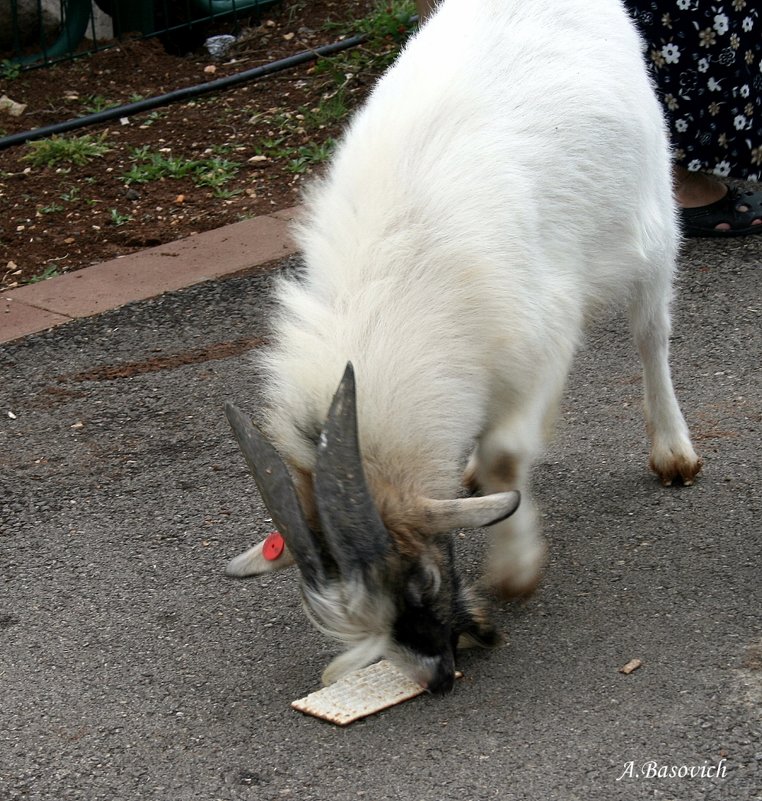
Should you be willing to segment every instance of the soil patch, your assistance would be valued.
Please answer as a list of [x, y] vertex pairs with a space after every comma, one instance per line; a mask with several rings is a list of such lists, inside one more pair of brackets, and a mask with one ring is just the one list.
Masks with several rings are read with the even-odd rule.
[[20, 118], [0, 112], [0, 135], [9, 135], [226, 76], [337, 40], [363, 26], [358, 21], [375, 18], [372, 41], [350, 51], [244, 85], [99, 126], [66, 134], [64, 140], [82, 142], [82, 163], [73, 163], [70, 150], [62, 160], [32, 144], [0, 150], [0, 291], [296, 204], [305, 179], [325, 162], [348, 117], [393, 58], [411, 25], [399, 24], [399, 2], [388, 9], [373, 0], [285, 0], [242, 31], [233, 32], [239, 39], [222, 61], [215, 61], [203, 47], [183, 56], [168, 53], [158, 40], [129, 40], [78, 61], [0, 79], [0, 93], [27, 107]]
[[261, 338], [247, 338], [228, 342], [215, 343], [209, 346], [180, 353], [160, 355], [140, 361], [116, 365], [104, 365], [73, 375], [59, 378], [59, 381], [83, 382], [88, 381], [109, 381], [133, 377], [205, 362], [230, 358], [262, 346], [266, 342]]

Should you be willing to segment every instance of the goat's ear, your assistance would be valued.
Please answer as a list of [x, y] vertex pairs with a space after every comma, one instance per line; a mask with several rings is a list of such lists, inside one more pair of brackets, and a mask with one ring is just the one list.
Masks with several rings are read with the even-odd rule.
[[417, 529], [425, 534], [435, 534], [460, 528], [471, 529], [492, 525], [505, 519], [515, 512], [520, 502], [520, 493], [516, 490], [484, 496], [450, 500], [423, 499], [420, 503], [419, 510], [420, 517], [415, 522]]
[[341, 381], [332, 401], [318, 444], [314, 477], [315, 499], [322, 530], [330, 550], [344, 579], [359, 573], [367, 578], [372, 571], [382, 565], [391, 548], [390, 538], [372, 498], [365, 478], [359, 446], [355, 378], [352, 364], [348, 363]]
[[292, 479], [283, 461], [275, 449], [264, 436], [236, 406], [226, 402], [225, 413], [264, 501], [278, 530], [284, 538], [306, 583], [316, 589], [325, 584], [326, 576], [319, 545], [310, 529], [300, 506]]

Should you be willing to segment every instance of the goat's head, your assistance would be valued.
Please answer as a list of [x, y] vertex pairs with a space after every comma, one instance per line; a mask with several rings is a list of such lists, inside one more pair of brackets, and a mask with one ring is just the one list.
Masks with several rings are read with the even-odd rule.
[[518, 492], [500, 493], [484, 497], [449, 500], [417, 499], [401, 534], [398, 525], [387, 528], [378, 511], [366, 481], [359, 447], [354, 372], [348, 364], [320, 435], [313, 478], [317, 523], [310, 526], [285, 463], [260, 431], [235, 407], [227, 403], [225, 411], [264, 500], [300, 571], [303, 602], [308, 616], [319, 629], [348, 645], [350, 649], [331, 663], [322, 677], [327, 684], [346, 672], [385, 655], [432, 693], [449, 691], [454, 680], [454, 652], [460, 636], [484, 645], [495, 645], [500, 639], [474, 593], [462, 583], [455, 569], [450, 529], [483, 527], [508, 517], [519, 506]]

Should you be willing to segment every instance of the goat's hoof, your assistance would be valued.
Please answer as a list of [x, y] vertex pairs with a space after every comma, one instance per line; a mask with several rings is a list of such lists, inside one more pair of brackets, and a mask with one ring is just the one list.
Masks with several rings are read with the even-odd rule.
[[547, 559], [547, 547], [541, 539], [519, 557], [508, 560], [504, 558], [494, 561], [485, 579], [486, 586], [499, 598], [503, 600], [521, 600], [529, 598], [539, 586]]
[[690, 487], [703, 466], [703, 460], [694, 454], [688, 455], [681, 455], [670, 453], [665, 457], [652, 456], [649, 464], [652, 471], [656, 473], [663, 486], [667, 487], [677, 483]]
[[542, 576], [542, 570], [531, 581], [520, 584], [511, 579], [501, 580], [490, 579], [490, 585], [494, 594], [503, 601], [521, 601], [529, 599], [534, 593], [541, 582]]

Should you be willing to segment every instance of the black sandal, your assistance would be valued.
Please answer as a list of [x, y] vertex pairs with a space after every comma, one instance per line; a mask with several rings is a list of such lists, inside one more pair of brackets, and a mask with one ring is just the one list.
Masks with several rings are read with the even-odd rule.
[[[741, 190], [735, 187], [728, 187], [727, 193], [719, 200], [705, 206], [681, 209], [682, 226], [684, 235], [688, 237], [727, 237], [742, 236], [762, 233], [762, 223], [753, 224], [753, 220], [762, 220], [762, 191]], [[716, 229], [719, 224], [728, 224], [730, 229]], [[743, 211], [744, 206], [747, 210]]]

